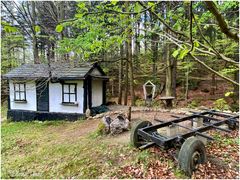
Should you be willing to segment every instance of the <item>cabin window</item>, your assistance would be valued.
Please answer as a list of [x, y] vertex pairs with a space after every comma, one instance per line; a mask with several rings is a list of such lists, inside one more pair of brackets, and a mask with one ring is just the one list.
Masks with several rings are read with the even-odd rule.
[[26, 101], [26, 84], [24, 83], [14, 83], [14, 101]]
[[69, 84], [64, 83], [62, 86], [62, 102], [64, 103], [68, 103], [75, 104], [77, 101], [77, 84], [67, 83]]

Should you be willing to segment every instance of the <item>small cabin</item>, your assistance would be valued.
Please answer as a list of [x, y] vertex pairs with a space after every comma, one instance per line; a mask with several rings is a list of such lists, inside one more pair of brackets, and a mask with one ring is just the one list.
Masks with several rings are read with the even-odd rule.
[[11, 119], [15, 121], [46, 120], [60, 120], [58, 119], [76, 120], [85, 116], [85, 110], [102, 105], [106, 104], [106, 84], [108, 77], [97, 63], [92, 64], [88, 63], [80, 64], [62, 63], [54, 64], [25, 64], [12, 70], [3, 76], [3, 78], [8, 80], [9, 87], [8, 110], [8, 119]]

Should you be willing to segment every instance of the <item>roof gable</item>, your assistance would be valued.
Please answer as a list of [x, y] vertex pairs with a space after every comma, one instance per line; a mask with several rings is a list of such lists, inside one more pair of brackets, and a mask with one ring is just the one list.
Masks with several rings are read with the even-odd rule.
[[96, 68], [94, 68], [90, 74], [90, 75], [97, 76], [101, 76], [102, 75], [100, 71]]

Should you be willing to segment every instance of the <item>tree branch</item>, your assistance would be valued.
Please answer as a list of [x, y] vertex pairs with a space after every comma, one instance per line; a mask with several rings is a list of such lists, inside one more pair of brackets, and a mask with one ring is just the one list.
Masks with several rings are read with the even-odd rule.
[[[173, 30], [160, 16], [150, 9], [149, 8], [149, 12], [156, 16], [156, 18], [160, 20], [169, 30], [175, 34], [182, 35], [184, 37], [189, 39], [189, 38], [186, 34]], [[199, 51], [206, 52], [211, 53], [211, 55], [215, 55], [214, 54], [218, 56], [223, 60], [228, 62], [231, 63], [238, 65], [239, 65], [239, 63], [235, 61], [230, 58], [229, 58], [218, 52], [217, 51], [215, 48], [212, 48], [212, 46], [210, 47], [213, 49], [214, 53], [209, 52], [210, 51], [205, 51], [201, 50]], [[199, 44], [203, 46], [204, 48], [208, 49], [210, 48], [205, 45], [199, 42]], [[143, 3], [139, 1], [140, 5], [142, 5], [145, 9], [146, 7]], [[197, 48], [196, 48], [196, 49], [200, 50]], [[194, 13], [193, 16], [194, 18]]]
[[2, 3], [12, 18], [18, 23], [21, 28], [20, 30], [21, 30], [23, 34], [26, 33], [31, 39], [32, 37], [30, 33], [29, 33], [27, 29], [23, 26], [21, 22], [19, 22], [19, 21], [14, 15], [11, 11], [7, 6], [7, 4], [4, 4], [6, 3], [2, 1], [1, 3]]
[[218, 22], [220, 28], [223, 33], [227, 35], [227, 37], [228, 37], [238, 42], [239, 40], [238, 34], [237, 33], [233, 33], [228, 26], [224, 18], [218, 10], [214, 2], [212, 1], [205, 1], [205, 3], [208, 9], [215, 17]]
[[190, 57], [191, 57], [196, 61], [207, 69], [221, 78], [224, 79], [229, 82], [235, 85], [239, 86], [239, 83], [234, 81], [234, 80], [231, 79], [225, 76], [224, 76], [218, 72], [211, 68], [202, 61], [198, 59], [198, 58], [194, 56], [190, 53], [189, 52]]
[[213, 46], [205, 37], [203, 34], [201, 29], [199, 25], [198, 24], [197, 19], [196, 21], [195, 17], [193, 13], [193, 18], [196, 25], [199, 31], [201, 36], [206, 43], [210, 46], [217, 56], [221, 58], [225, 61], [231, 63], [235, 63], [233, 64], [239, 65], [239, 63], [235, 61], [230, 58], [229, 58], [222, 54], [217, 51]]
[[[145, 5], [145, 9], [141, 10], [143, 11], [137, 12], [126, 12], [118, 11], [111, 9], [106, 9], [109, 11], [122, 14], [131, 15], [136, 15], [144, 12], [149, 10], [150, 9], [154, 6], [159, 4], [161, 1], [157, 3], [152, 6], [146, 7]], [[141, 2], [138, 1], [138, 2], [141, 6]]]
[[[177, 31], [176, 31], [169, 26], [164, 20], [164, 19], [159, 16], [158, 15], [158, 14], [151, 10], [151, 9], [150, 7], [149, 12], [152, 13], [158, 20], [159, 18], [160, 22], [162, 22], [169, 30], [175, 34], [177, 34], [188, 38], [189, 37], [185, 34], [181, 32]], [[140, 5], [146, 9], [147, 9], [146, 5], [142, 2], [138, 1]]]
[[[223, 75], [211, 68], [203, 62], [193, 55], [190, 53], [192, 52], [188, 53], [190, 57], [191, 57], [200, 64], [206, 68], [206, 69], [215, 74], [221, 78], [235, 85], [238, 85], [239, 87], [239, 83]], [[179, 48], [183, 49], [182, 45], [177, 43], [173, 38], [172, 40], [169, 36], [157, 33], [161, 36], [164, 36], [165, 37], [173, 43], [177, 45]]]

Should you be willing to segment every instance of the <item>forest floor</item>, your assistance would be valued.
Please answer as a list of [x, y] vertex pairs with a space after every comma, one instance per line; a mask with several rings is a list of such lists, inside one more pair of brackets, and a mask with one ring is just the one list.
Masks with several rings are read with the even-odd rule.
[[[96, 134], [100, 119], [93, 119], [91, 120], [81, 120], [74, 122], [59, 121], [33, 122], [8, 122], [4, 120], [1, 125], [1, 133], [2, 143], [1, 150], [2, 154], [1, 165], [1, 178], [147, 178], [156, 178], [161, 179], [172, 178], [188, 178], [178, 169], [177, 162], [171, 154], [174, 150], [165, 151], [158, 148], [154, 147], [141, 151], [130, 146], [129, 139], [130, 131], [114, 136], [99, 136]], [[236, 130], [229, 134], [216, 132], [211, 132], [212, 136], [217, 140], [207, 145], [208, 161], [203, 165], [199, 166], [198, 170], [193, 174], [192, 178], [199, 178], [203, 179], [216, 178], [239, 178], [239, 142], [238, 131]], [[150, 112], [132, 112], [133, 119], [143, 118], [147, 120], [152, 120], [155, 115], [167, 120], [171, 117], [172, 113]]]
[[[208, 108], [214, 108], [214, 104], [217, 99], [224, 98], [224, 94], [227, 92], [233, 91], [233, 87], [227, 83], [219, 80], [217, 85], [215, 88], [214, 93], [211, 92], [211, 81], [205, 81], [207, 80], [199, 82], [195, 87], [189, 89], [188, 96], [187, 100], [186, 98], [185, 100], [185, 91], [183, 87], [179, 86], [176, 89], [177, 98], [175, 100], [174, 98], [174, 103], [173, 103], [175, 108], [197, 108], [202, 106]], [[142, 86], [138, 87], [136, 87], [135, 93], [137, 101], [141, 101], [140, 106], [145, 105], [144, 100], [144, 96]], [[163, 103], [158, 99], [163, 96], [164, 96], [164, 91], [162, 94], [157, 96], [152, 104], [153, 108], [154, 107], [164, 108]], [[113, 103], [117, 104], [118, 99], [115, 95], [108, 100]], [[129, 95], [128, 100], [128, 104], [131, 104], [131, 99]], [[137, 107], [140, 104], [136, 103]]]

